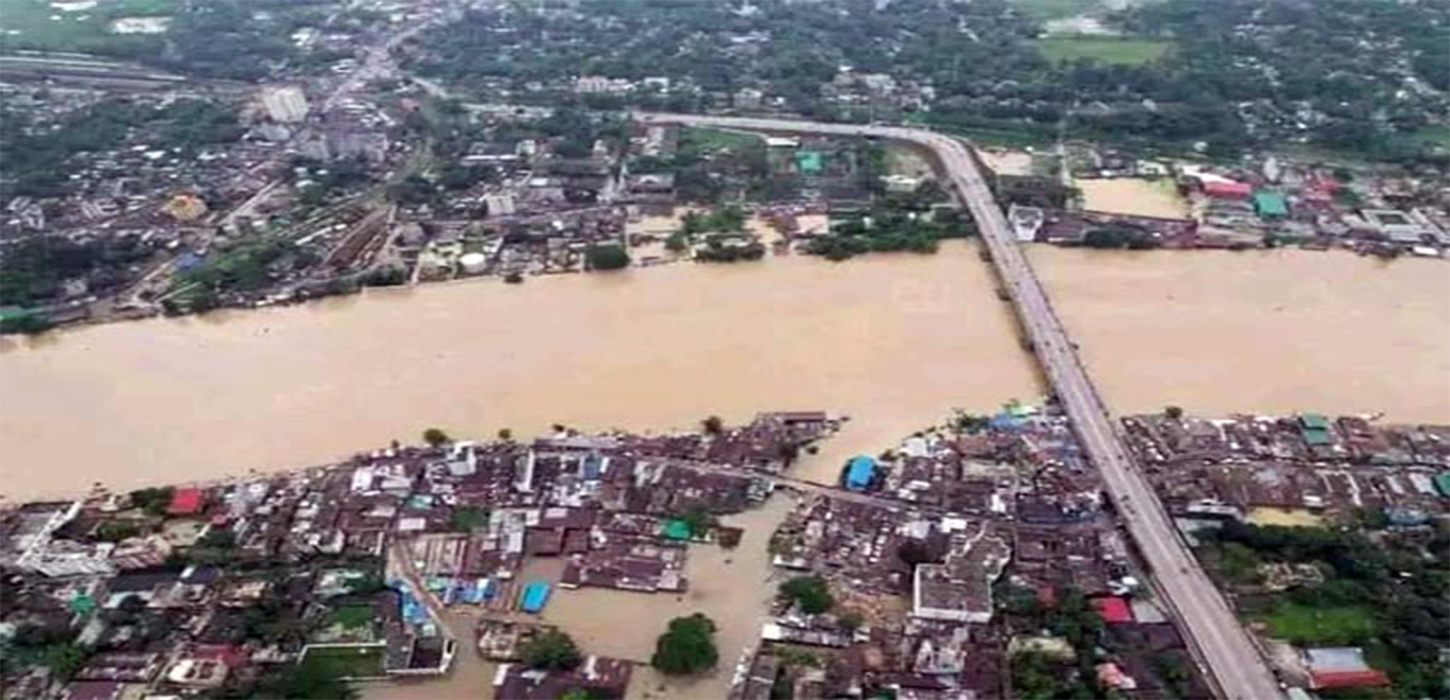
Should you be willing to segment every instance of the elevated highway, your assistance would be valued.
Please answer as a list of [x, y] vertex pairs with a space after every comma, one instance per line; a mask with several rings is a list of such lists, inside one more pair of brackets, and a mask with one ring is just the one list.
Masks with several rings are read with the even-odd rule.
[[1222, 595], [1202, 570], [1130, 454], [1123, 439], [1079, 359], [1074, 344], [1058, 318], [967, 146], [957, 139], [927, 130], [898, 127], [819, 123], [790, 120], [645, 113], [635, 115], [642, 123], [673, 124], [749, 131], [871, 137], [905, 142], [930, 150], [939, 161], [955, 195], [970, 210], [1037, 357], [1057, 397], [1070, 418], [1088, 454], [1101, 471], [1107, 491], [1200, 662], [1204, 664], [1220, 695], [1233, 700], [1271, 700], [1283, 697], [1275, 678]]

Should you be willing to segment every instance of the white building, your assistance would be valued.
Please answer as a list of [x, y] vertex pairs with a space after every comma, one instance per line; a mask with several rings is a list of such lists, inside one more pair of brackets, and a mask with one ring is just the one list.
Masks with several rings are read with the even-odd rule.
[[282, 123], [299, 123], [304, 121], [309, 111], [308, 101], [300, 87], [294, 86], [278, 86], [265, 88], [262, 92], [262, 102], [270, 118], [274, 121]]
[[912, 615], [918, 618], [983, 624], [989, 622], [993, 614], [992, 584], [1001, 574], [1010, 557], [1011, 549], [1007, 543], [995, 535], [989, 535], [985, 527], [968, 542], [964, 552], [949, 554], [944, 564], [920, 564], [914, 569]]
[[601, 76], [582, 76], [576, 79], [575, 92], [583, 94], [614, 94], [628, 92], [634, 89], [634, 84], [625, 79], [613, 79]]
[[516, 213], [516, 204], [512, 195], [506, 194], [491, 194], [484, 197], [484, 202], [487, 209], [488, 216], [508, 216]]
[[83, 575], [102, 575], [114, 573], [114, 568], [108, 557], [109, 546], [91, 546], [65, 540], [50, 540], [44, 544], [23, 554], [17, 562], [18, 567], [51, 577]]

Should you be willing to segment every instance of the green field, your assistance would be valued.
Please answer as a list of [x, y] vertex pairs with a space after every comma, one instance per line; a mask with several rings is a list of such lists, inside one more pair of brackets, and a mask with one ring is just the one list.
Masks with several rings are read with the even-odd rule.
[[384, 672], [385, 647], [379, 646], [317, 647], [310, 648], [301, 663], [305, 665], [323, 668], [331, 675], [347, 678], [361, 678], [381, 676]]
[[336, 608], [329, 613], [328, 624], [337, 625], [351, 629], [366, 629], [370, 627], [376, 616], [371, 605], [347, 605]]
[[1433, 148], [1450, 149], [1450, 126], [1445, 125], [1425, 126], [1417, 131], [1398, 137], [1404, 142], [1413, 146], [1420, 147], [1427, 146]]
[[1034, 42], [1044, 57], [1053, 62], [1069, 62], [1081, 59], [1095, 60], [1104, 64], [1135, 65], [1151, 62], [1164, 56], [1172, 47], [1171, 42], [1145, 39], [1125, 39], [1098, 37], [1049, 37]]
[[739, 153], [762, 143], [761, 138], [757, 136], [722, 130], [692, 127], [681, 130], [679, 150], [703, 153], [711, 153], [727, 149]]
[[1285, 639], [1298, 644], [1323, 645], [1340, 645], [1357, 643], [1374, 635], [1377, 631], [1378, 626], [1373, 610], [1368, 607], [1355, 605], [1317, 607], [1301, 605], [1285, 601], [1279, 603], [1269, 612], [1258, 617], [1269, 626], [1274, 637]]
[[128, 55], [161, 45], [160, 34], [116, 34], [109, 27], [115, 19], [134, 17], [170, 17], [177, 8], [176, 0], [97, 0], [94, 7], [65, 11], [44, 0], [0, 0], [0, 48], [100, 53], [116, 55]]

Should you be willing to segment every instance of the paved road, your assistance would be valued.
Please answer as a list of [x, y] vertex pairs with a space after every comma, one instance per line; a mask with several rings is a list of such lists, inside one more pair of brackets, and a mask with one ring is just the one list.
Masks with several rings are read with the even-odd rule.
[[1091, 458], [1102, 472], [1107, 490], [1149, 566], [1163, 595], [1170, 603], [1199, 659], [1206, 664], [1222, 696], [1235, 700], [1271, 700], [1282, 696], [1275, 678], [1220, 593], [1198, 565], [1147, 482], [1134, 463], [1123, 440], [1079, 360], [1075, 349], [966, 146], [956, 139], [925, 130], [896, 127], [820, 123], [785, 120], [640, 113], [635, 117], [644, 123], [683, 124], [739, 130], [875, 137], [908, 142], [931, 150], [940, 159], [954, 191], [972, 213], [1041, 364]]

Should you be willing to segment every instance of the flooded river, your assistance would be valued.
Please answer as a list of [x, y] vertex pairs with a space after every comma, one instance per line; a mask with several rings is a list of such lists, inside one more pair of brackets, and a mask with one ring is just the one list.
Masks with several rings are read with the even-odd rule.
[[1029, 255], [1049, 291], [1052, 301], [1084, 353], [1084, 361], [1108, 404], [1118, 413], [1156, 411], [1170, 403], [1197, 414], [1310, 411], [1337, 414], [1385, 412], [1390, 420], [1450, 423], [1450, 264], [1440, 260], [1404, 259], [1385, 261], [1345, 253], [1292, 250], [1245, 252], [1183, 251], [1113, 252], [1035, 246]]
[[[834, 461], [858, 451], [874, 451], [957, 407], [991, 407], [1013, 397], [1029, 399], [1041, 394], [1034, 368], [1015, 340], [1013, 326], [972, 248], [957, 242], [933, 256], [875, 256], [836, 265], [816, 258], [786, 257], [753, 264], [710, 266], [685, 263], [618, 273], [531, 279], [521, 286], [482, 281], [374, 293], [302, 306], [107, 325], [24, 340], [6, 339], [0, 355], [0, 492], [12, 498], [86, 490], [96, 480], [115, 488], [178, 482], [326, 462], [397, 439], [414, 441], [431, 425], [458, 435], [487, 436], [506, 426], [522, 437], [561, 423], [587, 429], [692, 427], [711, 413], [739, 422], [762, 410], [822, 409], [854, 418], [822, 451]], [[824, 459], [809, 474], [829, 481], [839, 463]]]
[[[481, 437], [505, 427], [527, 436], [560, 422], [585, 429], [689, 427], [710, 413], [741, 421], [760, 410], [823, 409], [853, 418], [801, 475], [828, 482], [845, 456], [876, 451], [958, 407], [988, 409], [1010, 398], [1035, 399], [1041, 387], [985, 268], [968, 245], [956, 243], [934, 256], [883, 255], [834, 264], [803, 256], [724, 266], [680, 264], [624, 272], [534, 279], [517, 286], [481, 281], [380, 292], [303, 306], [108, 325], [20, 340], [0, 339], [0, 492], [11, 498], [81, 492], [97, 480], [115, 488], [196, 480], [325, 462], [396, 439], [414, 440], [429, 426]], [[1119, 412], [1157, 410], [1170, 402], [1195, 412], [1264, 411], [1387, 412], [1392, 419], [1450, 422], [1450, 264], [1412, 259], [1387, 262], [1336, 252], [1102, 252], [1035, 247], [1031, 254], [1110, 404]]]

